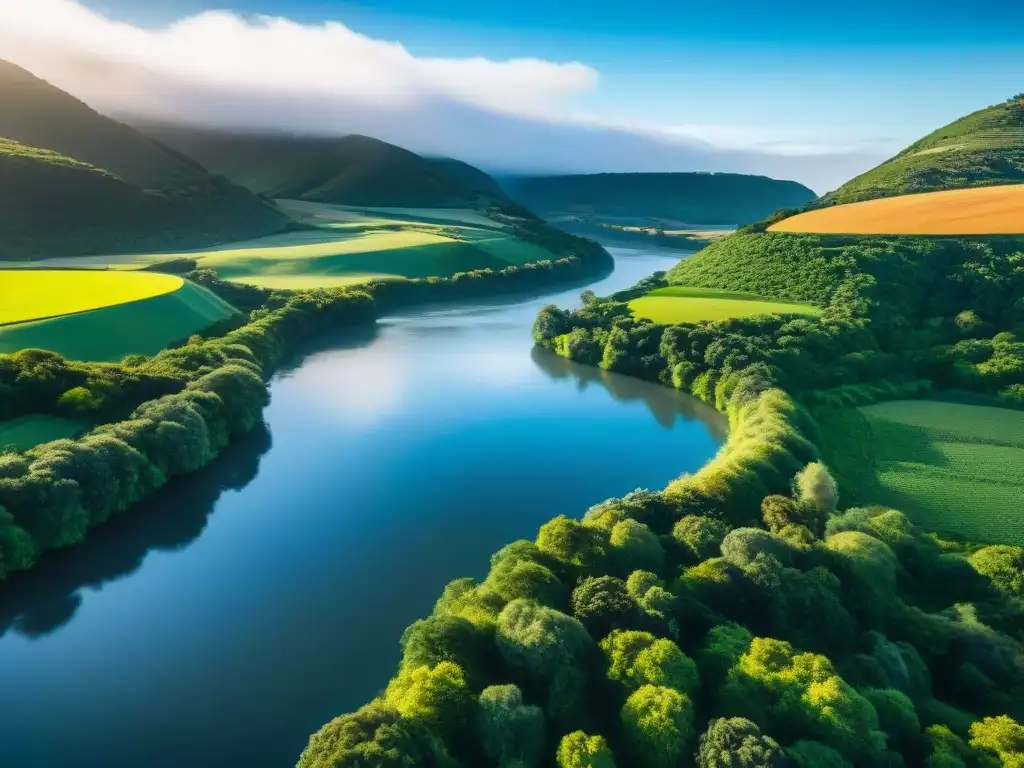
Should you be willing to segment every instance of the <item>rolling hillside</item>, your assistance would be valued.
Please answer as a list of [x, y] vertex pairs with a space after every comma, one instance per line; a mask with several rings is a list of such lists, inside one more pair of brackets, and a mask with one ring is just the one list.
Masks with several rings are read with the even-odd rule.
[[0, 60], [0, 93], [5, 107], [0, 111], [0, 138], [6, 139], [1, 150], [4, 183], [0, 192], [12, 207], [0, 222], [0, 259], [17, 259], [48, 255], [84, 254], [107, 250], [123, 251], [139, 247], [199, 247], [206, 244], [266, 234], [283, 229], [289, 223], [273, 206], [226, 180], [212, 175], [197, 163], [122, 124], [101, 115], [82, 102], [15, 65]]
[[655, 220], [678, 225], [741, 225], [763, 218], [778, 209], [799, 207], [814, 199], [814, 192], [801, 184], [759, 176], [719, 173], [604, 173], [587, 175], [511, 177], [502, 181], [512, 199], [549, 218], [565, 215], [648, 222]]
[[496, 183], [481, 171], [455, 160], [429, 160], [394, 145], [361, 135], [326, 138], [276, 134], [245, 134], [170, 125], [142, 125], [141, 130], [202, 162], [206, 167], [257, 193], [268, 197], [357, 206], [428, 207], [472, 207], [483, 204], [480, 199], [500, 193]]
[[933, 132], [908, 147], [885, 163], [855, 178], [821, 198], [824, 204], [839, 204], [890, 196], [987, 185], [1024, 182], [1024, 93], [996, 105], [979, 110]]

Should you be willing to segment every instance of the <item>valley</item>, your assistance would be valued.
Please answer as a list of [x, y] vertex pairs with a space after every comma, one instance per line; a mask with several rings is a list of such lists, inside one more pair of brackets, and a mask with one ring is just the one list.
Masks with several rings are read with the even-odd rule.
[[455, 158], [423, 155], [369, 136], [233, 129], [109, 117], [16, 65], [0, 62], [0, 87], [18, 103], [0, 118], [0, 310], [0, 674], [16, 696], [0, 701], [4, 761], [26, 768], [60, 765], [264, 765], [395, 768], [724, 768], [1012, 768], [1024, 762], [1024, 525], [1020, 507], [1024, 394], [1024, 98], [1019, 95], [959, 118], [821, 197], [797, 182], [735, 172], [490, 174]]

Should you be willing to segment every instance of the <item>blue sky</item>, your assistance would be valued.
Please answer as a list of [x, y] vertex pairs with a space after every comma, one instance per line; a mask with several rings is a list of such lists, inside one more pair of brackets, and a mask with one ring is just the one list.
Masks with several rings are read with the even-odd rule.
[[771, 129], [803, 135], [833, 133], [833, 140], [901, 145], [951, 119], [1024, 90], [1023, 3], [1007, 0], [863, 0], [842, 4], [803, 0], [778, 3], [750, 0], [699, 3], [674, 0], [589, 0], [585, 4], [530, 0], [494, 3], [477, 0], [391, 0], [385, 3], [356, 3], [328, 0], [94, 0], [90, 5], [139, 22], [155, 24], [208, 9], [230, 9], [243, 14], [270, 14], [313, 24], [334, 19], [366, 35], [400, 42], [421, 56], [539, 57], [556, 61], [578, 60], [600, 71], [600, 87], [577, 102], [585, 112], [666, 125], [699, 124]]
[[[557, 91], [560, 113], [573, 119], [644, 132], [657, 131], [705, 140], [720, 149], [801, 155], [848, 153], [846, 161], [814, 183], [820, 186], [837, 182], [860, 165], [866, 167], [954, 118], [1024, 90], [1023, 2], [1015, 0], [863, 0], [842, 4], [797, 0], [781, 3], [747, 0], [694, 3], [683, 0], [590, 0], [586, 3], [521, 0], [494, 3], [477, 0], [391, 0], [385, 3], [338, 2], [334, 0], [37, 0], [41, 2], [83, 3], [108, 18], [152, 30], [207, 10], [229, 10], [252, 22], [257, 14], [283, 17], [311, 28], [332, 20], [373, 41], [398, 42], [416, 59], [540, 59], [550, 63], [580, 62], [593, 71], [594, 82]], [[633, 145], [614, 159], [620, 165], [641, 157]], [[806, 159], [792, 174], [812, 173], [812, 162]], [[741, 161], [717, 156], [706, 162], [737, 163]], [[30, 0], [3, 0], [29, 7]], [[698, 162], [681, 156], [673, 163]]]

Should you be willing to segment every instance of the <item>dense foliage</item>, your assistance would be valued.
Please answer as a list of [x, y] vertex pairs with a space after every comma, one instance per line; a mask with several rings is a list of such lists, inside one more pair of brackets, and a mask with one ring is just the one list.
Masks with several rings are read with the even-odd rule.
[[[669, 273], [674, 282], [816, 303], [820, 317], [774, 315], [669, 326], [636, 320], [625, 301], [666, 282], [661, 275], [607, 300], [589, 294], [576, 312], [546, 307], [534, 323], [537, 342], [570, 359], [673, 386], [712, 404], [730, 416], [729, 440], [710, 464], [659, 492], [640, 491], [592, 507], [581, 520], [561, 516], [542, 526], [534, 542], [518, 541], [494, 555], [487, 578], [453, 581], [420, 627], [446, 627], [429, 633], [433, 650], [407, 644], [399, 676], [461, 672], [477, 716], [464, 716], [460, 727], [433, 726], [393, 763], [429, 746], [444, 765], [593, 766], [929, 766], [1015, 766], [1024, 764], [1024, 570], [1024, 550], [1004, 545], [985, 547], [943, 540], [920, 529], [895, 508], [844, 505], [842, 488], [857, 477], [834, 477], [822, 462], [825, 440], [817, 417], [833, 408], [957, 388], [963, 396], [1012, 399], [1024, 380], [1017, 338], [1023, 289], [1019, 242], [1008, 240], [833, 239], [772, 235], [752, 230], [726, 239]], [[508, 691], [509, 708], [531, 723], [530, 752], [502, 759], [478, 727], [496, 688]], [[379, 749], [384, 742], [375, 734], [358, 743], [339, 740], [363, 714], [341, 716], [312, 737], [300, 768], [357, 765], [359, 750]], [[407, 726], [446, 719], [448, 710], [439, 706]], [[466, 706], [466, 689], [446, 700]], [[389, 707], [387, 693], [368, 708]]]

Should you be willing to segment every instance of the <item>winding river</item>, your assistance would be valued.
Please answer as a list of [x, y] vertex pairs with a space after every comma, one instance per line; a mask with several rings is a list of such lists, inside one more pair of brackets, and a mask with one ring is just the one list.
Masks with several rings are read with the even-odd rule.
[[[333, 716], [360, 706], [383, 686], [397, 665], [401, 630], [428, 612], [448, 580], [486, 573], [490, 553], [516, 538], [533, 538], [539, 525], [559, 513], [579, 515], [590, 505], [641, 486], [655, 488], [707, 461], [724, 438], [725, 422], [705, 405], [662, 387], [585, 368], [532, 348], [530, 326], [541, 305], [576, 303], [580, 288], [540, 297], [425, 310], [385, 319], [374, 329], [324, 340], [275, 377], [265, 424], [202, 472], [172, 485], [157, 499], [98, 530], [86, 544], [48, 557], [37, 570], [5, 584], [0, 592], [0, 764], [22, 768], [187, 768], [293, 765], [311, 732]], [[679, 253], [615, 248], [616, 272], [589, 287], [603, 295], [677, 262]]]

